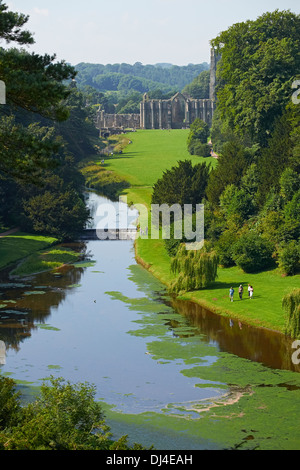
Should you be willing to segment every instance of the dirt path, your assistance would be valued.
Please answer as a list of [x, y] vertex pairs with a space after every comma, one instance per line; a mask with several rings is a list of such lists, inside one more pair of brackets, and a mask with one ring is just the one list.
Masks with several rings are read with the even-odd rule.
[[16, 228], [12, 229], [8, 231], [1, 233], [0, 234], [0, 238], [2, 238], [9, 235], [17, 232], [18, 230], [19, 232], [19, 228]]

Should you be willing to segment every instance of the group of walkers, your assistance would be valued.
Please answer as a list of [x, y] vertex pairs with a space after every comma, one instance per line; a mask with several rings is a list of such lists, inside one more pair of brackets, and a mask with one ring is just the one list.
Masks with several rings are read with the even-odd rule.
[[[252, 299], [253, 297], [253, 286], [249, 284], [248, 285], [248, 295], [249, 299]], [[240, 300], [242, 300], [244, 291], [244, 290], [242, 283], [239, 287], [238, 291]], [[229, 291], [229, 293], [230, 301], [233, 302], [234, 290], [234, 289], [232, 286]]]

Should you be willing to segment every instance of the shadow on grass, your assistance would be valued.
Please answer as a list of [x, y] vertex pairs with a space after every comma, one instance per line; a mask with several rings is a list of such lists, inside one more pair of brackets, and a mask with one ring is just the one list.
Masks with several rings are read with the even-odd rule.
[[119, 154], [118, 153], [114, 154], [111, 156], [107, 156], [104, 158], [105, 162], [105, 163], [110, 161], [111, 160], [117, 160], [126, 159], [135, 158], [136, 155], [141, 155], [146, 152], [128, 152]]

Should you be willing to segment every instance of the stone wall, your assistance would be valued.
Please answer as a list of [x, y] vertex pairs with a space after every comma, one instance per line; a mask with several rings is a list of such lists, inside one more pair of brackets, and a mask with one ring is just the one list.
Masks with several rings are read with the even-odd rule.
[[132, 129], [136, 129], [140, 128], [140, 114], [107, 114], [103, 111], [99, 110], [97, 114], [96, 127], [99, 129], [107, 129], [107, 128], [111, 129], [115, 128], [116, 129], [125, 129], [127, 128]]

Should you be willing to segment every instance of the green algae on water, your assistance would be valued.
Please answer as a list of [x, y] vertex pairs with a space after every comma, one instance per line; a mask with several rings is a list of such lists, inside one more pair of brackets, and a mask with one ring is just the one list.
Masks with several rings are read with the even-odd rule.
[[28, 296], [33, 295], [43, 295], [47, 293], [44, 291], [40, 291], [40, 290], [38, 291], [30, 291], [24, 292], [24, 295]]
[[47, 324], [40, 324], [36, 326], [40, 329], [47, 330], [56, 331], [60, 331], [60, 329]]
[[96, 261], [91, 261], [93, 260], [88, 261], [88, 260], [86, 261], [81, 261], [71, 264], [75, 267], [80, 267], [84, 268], [89, 267], [93, 267], [96, 263]]

